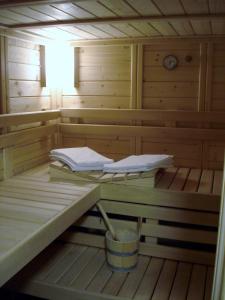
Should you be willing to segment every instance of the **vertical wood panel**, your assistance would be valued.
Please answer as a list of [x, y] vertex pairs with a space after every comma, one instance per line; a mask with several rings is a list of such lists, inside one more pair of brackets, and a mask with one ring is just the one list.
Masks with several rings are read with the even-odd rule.
[[[46, 86], [45, 59], [44, 47], [42, 46], [10, 38], [6, 47], [6, 51], [8, 51], [7, 62], [9, 69], [9, 74], [6, 82], [9, 87], [8, 111], [9, 113], [29, 111], [34, 111], [46, 109], [50, 109], [51, 107], [52, 98], [47, 88], [42, 88]], [[52, 137], [40, 139], [34, 138], [27, 144], [21, 144], [20, 147], [13, 147], [5, 149], [3, 153], [4, 157], [4, 168], [5, 172], [4, 176], [7, 178], [15, 174], [23, 171], [44, 162], [48, 161], [48, 153], [51, 148], [54, 147], [54, 140]], [[40, 122], [23, 125], [13, 126], [8, 129], [11, 131], [15, 131], [42, 125]]]
[[203, 111], [205, 106], [205, 93], [206, 71], [206, 67], [207, 49], [207, 44], [205, 43], [201, 43], [200, 46], [200, 62], [199, 79], [199, 83], [198, 102], [198, 111]]
[[137, 108], [140, 109], [142, 108], [142, 98], [143, 80], [143, 46], [142, 44], [138, 44], [137, 62]]
[[74, 87], [77, 88], [79, 87], [79, 48], [75, 47], [74, 50]]
[[[142, 44], [138, 44], [137, 63], [137, 105], [137, 109], [142, 109], [142, 99], [143, 81], [143, 46]], [[141, 154], [142, 144], [141, 146], [142, 140], [142, 138], [138, 137], [136, 137], [136, 141], [135, 152], [137, 154]], [[141, 122], [136, 122], [137, 125], [141, 125], [143, 123]]]
[[8, 39], [5, 37], [1, 36], [0, 39], [0, 79], [1, 77], [0, 84], [0, 99], [1, 97], [0, 106], [0, 113], [7, 113], [8, 109], [8, 102], [7, 79], [8, 74], [7, 69], [7, 47]]
[[131, 83], [130, 100], [130, 108], [136, 108], [137, 88], [137, 45], [135, 44], [131, 46]]
[[46, 71], [45, 54], [45, 46], [41, 45], [40, 46], [40, 81], [41, 87], [46, 87]]
[[206, 79], [206, 87], [205, 104], [205, 109], [206, 111], [210, 111], [212, 107], [212, 83], [214, 79], [213, 76], [212, 71], [213, 73], [213, 58], [214, 52], [213, 47], [213, 43], [208, 43], [207, 50], [207, 62]]

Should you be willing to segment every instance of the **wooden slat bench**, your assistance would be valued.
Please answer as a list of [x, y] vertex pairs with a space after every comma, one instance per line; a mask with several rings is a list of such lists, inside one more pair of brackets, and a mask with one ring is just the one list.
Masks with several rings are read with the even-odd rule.
[[69, 226], [98, 201], [100, 194], [98, 185], [91, 183], [81, 183], [76, 185], [55, 183], [48, 182], [47, 177], [43, 176], [39, 179], [30, 175], [19, 175], [0, 183], [0, 279], [0, 287], [10, 278], [30, 261], [64, 231]]
[[155, 183], [155, 177], [158, 169], [154, 169], [146, 172], [118, 173], [109, 173], [100, 171], [78, 172], [74, 172], [65, 164], [58, 161], [53, 161], [55, 162], [50, 163], [49, 168], [50, 179], [56, 179], [58, 178], [66, 180], [78, 181], [82, 180], [83, 181], [89, 181], [99, 183], [103, 183], [112, 182], [120, 184], [145, 186], [146, 187], [154, 187]]
[[184, 263], [177, 260], [171, 260], [148, 256], [140, 255], [137, 268], [132, 273], [124, 273], [112, 272], [107, 265], [104, 250], [96, 247], [87, 246], [70, 243], [62, 243], [57, 241], [52, 244], [45, 250], [11, 282], [11, 287], [21, 292], [48, 299], [62, 300], [69, 300], [73, 299], [82, 300], [122, 300], [126, 299], [143, 300], [152, 300], [167, 299], [180, 300], [184, 299], [197, 300], [210, 300], [213, 274], [213, 268], [209, 266], [205, 266], [198, 264]]
[[[142, 235], [142, 240], [140, 249], [140, 253], [147, 255], [156, 256], [169, 259], [178, 259], [181, 261], [210, 265], [214, 265], [215, 250], [217, 238], [217, 233], [222, 177], [222, 171], [203, 170], [187, 168], [169, 168], [159, 174], [155, 177], [148, 177], [142, 178], [142, 175], [136, 174], [136, 179], [129, 180], [127, 173], [124, 180], [120, 181], [112, 174], [104, 174], [97, 178], [98, 181], [101, 185], [101, 204], [108, 213], [114, 226], [122, 228], [135, 228], [138, 216], [143, 218]], [[95, 209], [87, 213], [68, 231], [62, 236], [63, 240], [70, 242], [71, 241], [97, 247], [104, 247], [104, 236], [101, 232], [105, 232], [106, 228], [101, 216]], [[55, 165], [50, 164], [50, 173], [54, 178], [54, 180], [72, 180], [75, 184], [81, 180], [91, 180], [91, 174], [87, 177], [82, 177], [78, 174], [73, 174], [63, 167], [61, 170]], [[105, 175], [109, 175], [106, 180], [101, 180]]]
[[[108, 213], [114, 226], [132, 228], [136, 227], [136, 219], [140, 216], [144, 217], [141, 236], [139, 263], [137, 269], [130, 274], [112, 273], [106, 264], [104, 250], [104, 233], [106, 229], [101, 217], [95, 208], [91, 209], [78, 220], [53, 243], [47, 248], [11, 280], [5, 287], [21, 292], [48, 299], [102, 299], [121, 300], [125, 298], [130, 299], [160, 299], [166, 297], [176, 300], [187, 299], [210, 300], [215, 250], [206, 249], [216, 245], [218, 218], [220, 197], [221, 177], [222, 172], [191, 169], [176, 168], [167, 170], [156, 178], [156, 187], [147, 189], [143, 187], [122, 185], [112, 181], [100, 184], [100, 196], [102, 205]], [[29, 183], [45, 186], [49, 177], [47, 164], [30, 170], [11, 180], [15, 182], [23, 182], [29, 178]], [[51, 182], [52, 186], [71, 186], [75, 188], [96, 183], [81, 181], [66, 183], [57, 178], [58, 182]], [[194, 249], [187, 247], [187, 243], [205, 245], [205, 249]], [[185, 245], [163, 244], [164, 239], [179, 242], [185, 242]], [[209, 183], [208, 178], [211, 180], [210, 189], [205, 190]], [[152, 242], [150, 238], [154, 238], [157, 240]]]
[[163, 173], [161, 173], [157, 180], [155, 187], [158, 189], [166, 189], [172, 191], [182, 191], [187, 193], [191, 192], [201, 194], [208, 194], [219, 195], [221, 194], [222, 184], [223, 170], [213, 170], [186, 168], [179, 168], [169, 168]]

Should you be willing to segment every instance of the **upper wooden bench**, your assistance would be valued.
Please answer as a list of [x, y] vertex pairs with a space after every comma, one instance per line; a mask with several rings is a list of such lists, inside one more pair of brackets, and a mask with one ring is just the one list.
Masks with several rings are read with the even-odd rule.
[[63, 183], [49, 183], [47, 177], [33, 177], [30, 175], [19, 175], [0, 183], [0, 271], [0, 287], [2, 285], [29, 262], [83, 214], [99, 200], [100, 194], [98, 184], [85, 182], [81, 182], [74, 185]]

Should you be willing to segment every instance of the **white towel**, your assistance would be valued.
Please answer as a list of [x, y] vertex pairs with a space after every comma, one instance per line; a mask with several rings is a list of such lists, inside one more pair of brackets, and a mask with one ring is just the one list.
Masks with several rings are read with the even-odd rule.
[[148, 171], [157, 168], [161, 168], [171, 166], [173, 163], [173, 156], [166, 155], [162, 154], [163, 155], [133, 155], [114, 163], [104, 165], [103, 171], [105, 172], [116, 173], [131, 172]]
[[74, 171], [79, 171], [98, 170], [102, 170], [105, 163], [106, 164], [111, 163], [114, 161], [102, 155], [87, 147], [81, 147], [79, 148], [67, 148], [57, 149], [51, 150], [50, 155], [50, 157], [56, 160], [59, 160], [66, 164]]
[[88, 166], [90, 167], [86, 166], [87, 167], [80, 166], [76, 164], [73, 163], [69, 160], [64, 157], [61, 157], [57, 155], [58, 156], [50, 155], [49, 155], [52, 160], [60, 161], [68, 166], [69, 166], [72, 171], [90, 171], [95, 170], [93, 171], [103, 170], [103, 165], [97, 166]]

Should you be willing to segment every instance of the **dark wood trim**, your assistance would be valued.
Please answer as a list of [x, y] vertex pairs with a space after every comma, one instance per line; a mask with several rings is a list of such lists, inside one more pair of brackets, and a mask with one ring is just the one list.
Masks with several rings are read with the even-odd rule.
[[79, 87], [79, 49], [80, 48], [76, 47], [74, 49], [74, 87], [77, 88]]
[[8, 28], [17, 29], [27, 29], [35, 27], [41, 28], [42, 27], [60, 26], [67, 25], [86, 25], [90, 24], [95, 25], [95, 24], [118, 23], [124, 23], [132, 21], [149, 21], [147, 22], [156, 21], [166, 21], [164, 22], [187, 20], [187, 21], [194, 20], [202, 20], [206, 21], [219, 20], [225, 20], [225, 13], [218, 14], [203, 14], [181, 15], [158, 16], [147, 15], [149, 16], [143, 16], [111, 17], [104, 18], [88, 19], [82, 19], [60, 20], [54, 21], [36, 22], [28, 23], [24, 24], [20, 23], [7, 26]]
[[[0, 0], [0, 8], [5, 8], [19, 6], [31, 5], [44, 4], [53, 4], [68, 3], [73, 2], [66, 0], [39, 0], [35, 1], [27, 0], [9, 0], [11, 1]], [[78, 0], [72, 0], [74, 2], [78, 2]], [[80, 1], [85, 1], [83, 0], [79, 0]]]
[[44, 45], [40, 45], [40, 81], [41, 87], [46, 87], [46, 62], [45, 47]]
[[8, 107], [7, 109], [8, 103], [8, 80], [7, 59], [8, 45], [7, 38], [2, 36], [0, 38], [0, 75], [1, 79], [0, 84], [0, 114], [3, 114], [8, 112]]

